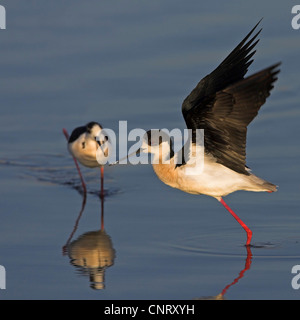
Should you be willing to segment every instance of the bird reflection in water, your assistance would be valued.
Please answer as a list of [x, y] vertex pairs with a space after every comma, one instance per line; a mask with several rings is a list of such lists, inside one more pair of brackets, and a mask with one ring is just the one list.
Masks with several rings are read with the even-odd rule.
[[93, 289], [105, 289], [105, 273], [106, 269], [114, 264], [115, 254], [115, 250], [111, 239], [104, 229], [104, 198], [101, 196], [101, 226], [100, 230], [92, 231], [87, 232], [81, 235], [75, 240], [71, 241], [78, 227], [79, 222], [84, 210], [86, 202], [86, 195], [84, 195], [81, 209], [76, 221], [73, 229], [66, 243], [63, 248], [63, 253], [64, 255], [68, 254], [71, 264], [76, 267], [80, 275], [88, 275], [90, 280], [90, 287]]
[[246, 246], [247, 254], [247, 255], [244, 268], [241, 270], [238, 276], [232, 282], [225, 286], [223, 290], [219, 294], [215, 296], [202, 297], [195, 299], [198, 300], [223, 300], [226, 298], [224, 297], [230, 287], [236, 284], [239, 280], [243, 278], [246, 271], [249, 270], [252, 262], [252, 254], [250, 246]]

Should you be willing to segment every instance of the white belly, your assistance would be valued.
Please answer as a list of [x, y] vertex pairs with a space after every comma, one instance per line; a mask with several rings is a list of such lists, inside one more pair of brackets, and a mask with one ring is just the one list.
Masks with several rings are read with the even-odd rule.
[[97, 160], [97, 142], [91, 141], [85, 141], [84, 139], [80, 139], [75, 141], [69, 145], [69, 150], [72, 155], [83, 165], [90, 168], [99, 167], [100, 165], [98, 161]]
[[238, 190], [259, 191], [266, 191], [266, 188], [261, 185], [266, 181], [251, 174], [247, 175], [237, 173], [230, 169], [218, 163], [209, 161], [205, 161], [203, 168], [200, 171], [198, 167], [191, 165], [185, 165], [175, 168], [174, 164], [166, 165], [162, 164], [157, 166], [153, 166], [157, 175], [165, 184], [191, 194], [205, 194], [214, 197], [218, 199]]
[[194, 175], [190, 172], [186, 174], [188, 168], [180, 167], [178, 174], [178, 188], [184, 191], [189, 193], [200, 194], [204, 194], [215, 197], [220, 197], [241, 189], [244, 189], [247, 184], [248, 176], [237, 173], [219, 164], [215, 163], [208, 164], [210, 165], [205, 165], [201, 173], [196, 171]]

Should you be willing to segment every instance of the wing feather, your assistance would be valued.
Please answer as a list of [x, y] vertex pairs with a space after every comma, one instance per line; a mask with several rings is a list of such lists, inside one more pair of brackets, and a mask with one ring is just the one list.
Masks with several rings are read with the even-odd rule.
[[246, 170], [246, 141], [247, 127], [257, 114], [260, 108], [265, 102], [271, 91], [277, 78], [279, 63], [271, 66], [249, 77], [244, 78], [249, 66], [253, 61], [251, 59], [255, 53], [254, 48], [258, 42], [257, 36], [261, 32], [261, 28], [250, 40], [248, 40], [258, 25], [258, 23], [238, 45], [213, 72], [201, 80], [195, 88], [184, 101], [182, 105], [182, 112], [188, 129], [192, 129], [193, 134], [192, 141], [195, 142], [195, 135], [196, 129], [204, 129], [204, 140], [205, 152], [213, 155], [216, 161], [240, 173], [249, 174], [248, 170]]

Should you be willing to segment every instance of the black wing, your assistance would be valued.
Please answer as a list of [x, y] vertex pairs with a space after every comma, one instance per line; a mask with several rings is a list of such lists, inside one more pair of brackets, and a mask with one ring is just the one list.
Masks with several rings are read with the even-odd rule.
[[257, 24], [249, 33], [227, 57], [214, 71], [202, 79], [190, 94], [187, 96], [182, 105], [182, 111], [184, 116], [193, 108], [199, 105], [204, 97], [214, 94], [218, 91], [223, 89], [229, 85], [242, 79], [247, 72], [249, 67], [253, 61], [251, 58], [255, 53], [257, 51], [251, 51], [260, 40], [254, 41], [262, 30], [261, 28], [254, 37], [246, 43], [246, 42], [254, 31], [260, 22], [260, 20]]
[[71, 143], [78, 139], [80, 135], [86, 132], [87, 128], [86, 126], [80, 126], [82, 127], [78, 127], [73, 130], [69, 138], [68, 143]]
[[258, 41], [253, 42], [261, 30], [250, 40], [246, 42], [257, 26], [257, 24], [245, 38], [213, 72], [201, 80], [196, 87], [184, 101], [182, 107], [183, 115], [188, 128], [193, 130], [193, 140], [196, 129], [204, 129], [204, 140], [205, 152], [214, 156], [217, 162], [222, 164], [231, 169], [244, 174], [248, 174], [245, 168], [246, 164], [246, 153], [245, 151], [247, 126], [257, 114], [259, 109], [265, 102], [276, 80], [276, 75], [279, 71], [277, 68], [279, 64], [274, 65], [255, 74], [254, 75], [244, 79], [244, 76], [253, 60], [250, 59], [256, 51], [251, 51]]

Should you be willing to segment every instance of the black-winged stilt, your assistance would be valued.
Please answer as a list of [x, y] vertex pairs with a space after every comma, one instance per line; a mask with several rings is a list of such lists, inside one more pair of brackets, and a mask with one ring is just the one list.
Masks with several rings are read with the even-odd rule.
[[75, 128], [72, 132], [70, 137], [66, 129], [63, 129], [63, 132], [68, 142], [68, 149], [73, 158], [81, 180], [84, 193], [86, 193], [86, 186], [77, 161], [78, 160], [83, 166], [91, 168], [100, 167], [101, 173], [101, 198], [104, 194], [104, 168], [101, 164], [101, 157], [104, 158], [108, 156], [108, 148], [104, 146], [105, 136], [103, 140], [99, 140], [102, 129], [102, 127], [99, 123], [95, 122], [89, 122], [87, 125]]
[[[180, 164], [176, 164], [172, 143], [168, 134], [159, 130], [149, 130], [144, 137], [142, 146], [136, 153], [144, 152], [154, 154], [153, 167], [156, 174], [165, 184], [188, 193], [209, 195], [217, 199], [228, 210], [244, 229], [247, 234], [246, 246], [251, 244], [252, 232], [224, 201], [223, 197], [237, 190], [273, 192], [277, 190], [275, 185], [254, 175], [246, 165], [246, 151], [245, 153], [247, 127], [257, 114], [260, 108], [265, 102], [270, 93], [279, 71], [278, 67], [280, 63], [271, 66], [248, 77], [244, 78], [252, 61], [251, 59], [255, 52], [253, 49], [259, 40], [256, 39], [261, 29], [248, 41], [258, 24], [250, 32], [214, 71], [202, 79], [182, 103], [182, 112], [188, 129], [192, 131], [192, 144], [187, 144], [182, 148], [192, 148], [189, 153], [193, 152], [196, 145], [195, 137], [197, 129], [204, 129], [204, 163], [203, 170], [197, 172], [197, 168], [186, 159]], [[186, 169], [190, 170], [188, 175]]]

